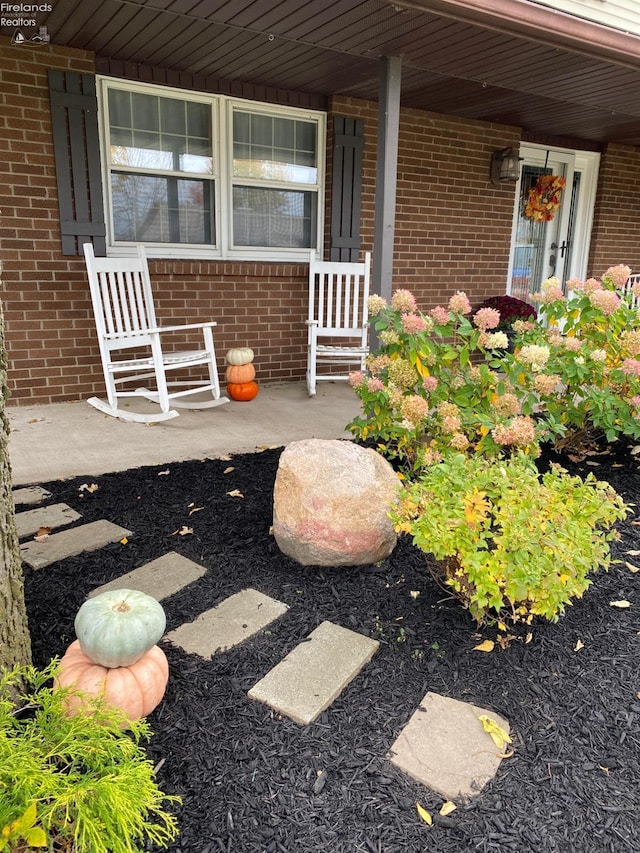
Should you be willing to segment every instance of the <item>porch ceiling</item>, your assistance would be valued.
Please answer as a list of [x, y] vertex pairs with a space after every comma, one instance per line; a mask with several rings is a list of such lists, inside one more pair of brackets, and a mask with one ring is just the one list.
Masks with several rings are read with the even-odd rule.
[[[595, 144], [611, 141], [640, 146], [640, 38], [575, 19], [526, 0], [250, 0], [102, 0], [97, 4], [84, 0], [57, 0], [44, 20], [52, 43], [94, 51], [99, 57], [205, 76], [321, 95], [341, 94], [377, 101], [381, 56], [402, 56], [402, 102], [404, 106], [519, 126], [530, 133], [580, 138]], [[2, 27], [2, 34], [12, 36], [15, 28]]]

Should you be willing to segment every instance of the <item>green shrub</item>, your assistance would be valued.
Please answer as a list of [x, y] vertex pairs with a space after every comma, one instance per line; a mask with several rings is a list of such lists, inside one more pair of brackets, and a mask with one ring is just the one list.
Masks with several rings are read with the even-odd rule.
[[514, 357], [507, 352], [509, 341], [504, 331], [495, 331], [501, 319], [497, 310], [488, 307], [477, 311], [472, 320], [468, 319], [471, 307], [465, 294], [459, 291], [450, 298], [447, 308], [438, 306], [425, 315], [417, 309], [413, 295], [404, 289], [394, 292], [390, 306], [379, 296], [370, 297], [371, 322], [379, 336], [380, 348], [367, 359], [368, 374], [352, 373], [349, 379], [362, 404], [363, 414], [347, 426], [358, 441], [373, 440], [384, 455], [397, 461], [401, 467], [411, 471], [436, 461], [451, 450], [497, 457], [518, 448], [538, 455], [540, 439], [547, 439], [548, 425], [533, 418], [538, 397], [527, 393], [521, 399], [503, 371], [503, 362]]
[[178, 833], [175, 818], [164, 808], [180, 799], [162, 794], [153, 779], [153, 767], [140, 743], [152, 734], [145, 720], [131, 723], [128, 732], [122, 731], [123, 714], [98, 700], [85, 699], [86, 711], [69, 718], [64, 711], [69, 689], [54, 690], [45, 684], [55, 676], [56, 662], [40, 672], [32, 668], [11, 670], [0, 677], [0, 846], [17, 853], [43, 840], [42, 832], [50, 849], [87, 853], [131, 853], [150, 849], [149, 844], [165, 847]]
[[397, 508], [390, 514], [397, 531], [411, 535], [415, 545], [441, 562], [435, 572], [464, 604], [479, 624], [494, 618], [504, 621], [529, 623], [536, 614], [555, 621], [573, 599], [581, 597], [591, 583], [590, 573], [610, 565], [609, 541], [618, 537], [613, 524], [625, 518], [628, 510], [622, 500], [609, 485], [598, 481], [590, 474], [584, 481], [555, 466], [541, 477], [532, 461], [521, 453], [503, 461], [450, 453], [444, 460], [425, 469], [415, 482], [403, 488]]

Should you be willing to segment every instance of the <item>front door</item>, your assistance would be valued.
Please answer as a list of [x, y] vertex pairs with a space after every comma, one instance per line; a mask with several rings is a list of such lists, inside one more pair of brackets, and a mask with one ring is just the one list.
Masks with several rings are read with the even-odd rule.
[[[543, 147], [523, 145], [520, 151], [522, 162], [519, 182], [517, 186], [507, 293], [529, 302], [531, 294], [540, 290], [540, 285], [547, 277], [556, 276], [564, 286], [568, 279], [585, 276], [595, 193], [599, 155], [589, 152], [579, 152], [564, 150], [549, 150]], [[549, 220], [536, 219], [527, 213], [530, 190], [544, 174], [563, 177], [567, 184], [560, 196], [560, 207], [553, 212], [553, 218]]]

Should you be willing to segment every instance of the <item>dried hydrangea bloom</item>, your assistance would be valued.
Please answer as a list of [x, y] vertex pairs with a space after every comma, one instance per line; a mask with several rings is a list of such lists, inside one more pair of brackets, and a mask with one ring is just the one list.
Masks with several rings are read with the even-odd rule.
[[562, 380], [559, 375], [551, 374], [537, 374], [534, 379], [534, 387], [537, 392], [544, 395], [549, 395], [560, 389]]
[[429, 313], [431, 317], [437, 325], [447, 325], [449, 321], [449, 313], [447, 309], [442, 306], [437, 306], [431, 309]]
[[636, 359], [632, 358], [626, 358], [621, 365], [621, 369], [625, 375], [632, 376], [640, 376], [640, 361]]
[[458, 291], [451, 296], [448, 304], [449, 310], [455, 313], [466, 314], [471, 312], [471, 305], [465, 292]]
[[413, 313], [417, 311], [417, 306], [414, 295], [409, 290], [403, 289], [399, 289], [394, 292], [391, 301], [391, 306], [395, 311], [403, 313]]
[[451, 437], [449, 444], [453, 449], [460, 451], [464, 451], [469, 445], [469, 441], [463, 433], [457, 432]]
[[370, 377], [367, 382], [367, 390], [372, 393], [384, 390], [384, 384], [381, 380], [376, 377]]
[[509, 345], [509, 340], [507, 334], [502, 331], [495, 332], [486, 334], [484, 347], [487, 349], [506, 349]]
[[498, 310], [488, 307], [481, 308], [473, 315], [473, 322], [478, 329], [484, 332], [497, 327], [500, 322], [500, 314]]
[[569, 336], [562, 339], [563, 347], [568, 351], [572, 352], [576, 352], [580, 350], [582, 345], [582, 341], [580, 338], [573, 336]]
[[582, 289], [586, 295], [590, 295], [595, 292], [602, 290], [602, 283], [598, 280], [594, 278], [590, 278], [585, 281]]
[[620, 337], [620, 341], [625, 353], [631, 356], [640, 355], [640, 330], [624, 330]]
[[567, 292], [578, 291], [583, 291], [585, 286], [581, 279], [573, 278], [566, 281]]
[[433, 376], [429, 376], [424, 378], [422, 384], [425, 391], [430, 392], [435, 391], [438, 385], [438, 379]]
[[527, 416], [516, 416], [507, 424], [498, 424], [491, 432], [493, 439], [497, 444], [505, 446], [525, 447], [535, 441], [535, 426], [533, 421]]
[[348, 378], [349, 383], [353, 388], [357, 388], [363, 385], [365, 381], [365, 377], [362, 371], [354, 371], [349, 373]]
[[399, 410], [402, 404], [404, 397], [403, 390], [393, 384], [387, 387], [387, 393], [389, 401], [391, 408], [395, 410]]
[[557, 277], [553, 276], [542, 282], [541, 288], [541, 292], [535, 295], [541, 304], [551, 304], [551, 303], [564, 300], [564, 293], [560, 281]]
[[366, 366], [373, 375], [377, 375], [383, 372], [388, 367], [391, 362], [391, 358], [387, 355], [371, 355], [366, 358]]
[[550, 355], [549, 347], [532, 344], [521, 347], [516, 359], [522, 362], [529, 365], [534, 372], [540, 371], [545, 367]]
[[401, 388], [411, 388], [416, 382], [418, 377], [415, 368], [405, 359], [399, 358], [392, 361], [389, 365], [387, 371], [390, 382]]
[[589, 299], [592, 305], [600, 310], [604, 314], [608, 316], [612, 315], [621, 305], [621, 300], [615, 291], [607, 290], [600, 290], [589, 293]]
[[401, 405], [401, 414], [405, 420], [409, 421], [414, 426], [418, 426], [424, 419], [427, 415], [429, 410], [429, 405], [425, 399], [417, 395], [412, 395], [404, 398]]
[[519, 400], [515, 394], [508, 392], [497, 396], [492, 402], [493, 409], [500, 415], [503, 416], [516, 415], [520, 409]]
[[591, 360], [597, 363], [602, 363], [606, 362], [607, 356], [606, 350], [597, 348], [588, 353]]
[[421, 332], [427, 331], [427, 324], [424, 318], [420, 314], [412, 313], [402, 313], [401, 318], [401, 322], [403, 330], [406, 334], [417, 334]]
[[622, 264], [618, 264], [607, 269], [602, 278], [610, 281], [614, 288], [621, 289], [625, 286], [631, 273], [630, 267]]
[[635, 408], [640, 409], [640, 395], [634, 395], [629, 401], [629, 405]]
[[367, 305], [369, 314], [373, 316], [378, 314], [387, 307], [387, 303], [385, 298], [377, 294], [369, 295], [369, 297]]
[[391, 329], [380, 331], [379, 336], [380, 340], [383, 344], [387, 346], [397, 344], [401, 341], [396, 331]]

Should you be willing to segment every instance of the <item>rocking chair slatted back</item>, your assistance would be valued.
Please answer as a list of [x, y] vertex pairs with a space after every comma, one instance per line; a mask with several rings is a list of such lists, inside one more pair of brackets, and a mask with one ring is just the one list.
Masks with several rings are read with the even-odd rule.
[[[349, 365], [363, 369], [365, 358], [368, 352], [368, 305], [370, 278], [371, 254], [366, 253], [364, 262], [327, 262], [317, 259], [314, 250], [310, 255], [309, 278], [308, 331], [308, 355], [307, 382], [309, 395], [315, 394], [316, 382], [320, 380], [347, 380], [349, 375], [344, 368]], [[318, 373], [318, 364], [328, 368], [328, 372]], [[342, 370], [335, 371], [336, 366], [342, 366]]]

